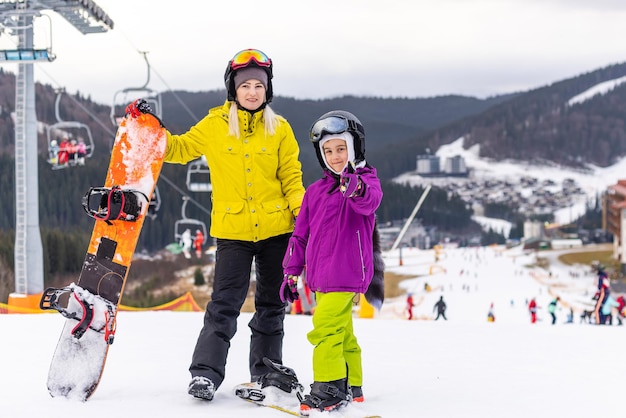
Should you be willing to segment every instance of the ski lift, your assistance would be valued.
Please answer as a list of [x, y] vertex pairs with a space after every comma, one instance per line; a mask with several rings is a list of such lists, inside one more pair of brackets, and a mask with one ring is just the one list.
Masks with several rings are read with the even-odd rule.
[[147, 52], [140, 52], [143, 56], [147, 66], [147, 79], [143, 86], [139, 87], [129, 87], [116, 92], [113, 98], [113, 103], [111, 107], [110, 119], [114, 127], [118, 127], [125, 114], [126, 106], [137, 99], [142, 98], [151, 106], [153, 112], [152, 113], [160, 119], [162, 119], [162, 105], [161, 96], [159, 92], [148, 87], [147, 86], [150, 80], [150, 65], [147, 58]]
[[212, 192], [212, 186], [210, 182], [210, 173], [206, 157], [203, 155], [202, 157], [189, 163], [188, 165], [186, 182], [188, 190], [194, 192]]
[[[30, 32], [33, 38], [35, 27], [40, 28], [35, 22], [35, 18], [45, 17], [48, 21], [47, 28], [48, 32], [48, 36], [37, 37], [38, 41], [45, 40], [46, 46], [34, 48], [34, 45], [28, 46], [23, 45], [24, 42], [18, 40], [19, 46], [13, 49], [0, 49], [0, 62], [7, 63], [18, 63], [16, 64], [39, 62], [52, 62], [56, 59], [56, 55], [52, 51], [52, 20], [49, 15], [40, 13], [31, 5], [27, 5], [16, 7], [16, 5], [5, 6], [0, 13], [0, 35], [5, 34], [11, 37], [20, 37], [28, 35], [20, 35]], [[23, 19], [28, 16], [31, 19]]]
[[83, 123], [76, 121], [65, 121], [60, 118], [60, 100], [65, 90], [61, 89], [57, 91], [55, 105], [55, 115], [58, 122], [47, 126], [48, 161], [55, 170], [77, 165], [82, 166], [87, 158], [91, 158], [95, 147], [93, 137], [89, 126]]
[[158, 186], [159, 185], [155, 186], [154, 191], [150, 200], [147, 213], [145, 214], [153, 220], [157, 218], [157, 213], [161, 205], [161, 199], [158, 187]]
[[204, 238], [203, 245], [206, 244], [208, 237], [206, 225], [205, 223], [197, 219], [187, 218], [185, 212], [186, 206], [189, 200], [189, 197], [183, 195], [183, 203], [181, 209], [182, 214], [182, 218], [176, 221], [174, 228], [174, 239], [176, 243], [180, 241], [185, 230], [188, 229], [193, 233], [197, 230], [200, 230], [202, 233]]

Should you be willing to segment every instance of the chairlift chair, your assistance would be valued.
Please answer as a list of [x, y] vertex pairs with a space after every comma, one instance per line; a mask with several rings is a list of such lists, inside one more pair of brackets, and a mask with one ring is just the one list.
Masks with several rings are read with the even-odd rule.
[[189, 163], [188, 165], [186, 182], [188, 190], [194, 192], [212, 192], [212, 186], [210, 180], [210, 171], [204, 154], [202, 157]]
[[125, 115], [126, 106], [137, 99], [142, 98], [151, 106], [153, 112], [152, 113], [160, 119], [162, 118], [162, 102], [160, 93], [150, 88], [141, 87], [137, 88], [126, 88], [116, 92], [114, 96], [110, 114], [110, 119], [114, 127], [117, 127]]
[[192, 237], [195, 236], [196, 229], [202, 232], [204, 238], [203, 245], [206, 244], [208, 237], [207, 233], [207, 229], [205, 223], [199, 220], [190, 218], [186, 218], [184, 219], [180, 219], [175, 222], [175, 234], [174, 236], [175, 242], [180, 242], [183, 234], [186, 229], [189, 229], [192, 234]]
[[147, 66], [147, 79], [143, 86], [139, 87], [129, 87], [116, 92], [113, 98], [113, 102], [111, 108], [110, 119], [114, 127], [117, 127], [125, 115], [126, 106], [137, 99], [143, 98], [151, 107], [154, 115], [161, 119], [162, 119], [162, 105], [161, 96], [159, 92], [148, 87], [147, 86], [150, 81], [150, 65], [147, 56], [147, 52], [139, 52], [142, 54]]
[[152, 219], [152, 220], [156, 219], [158, 210], [160, 209], [161, 203], [161, 199], [158, 187], [158, 186], [159, 185], [155, 186], [153, 194], [149, 203], [149, 205], [148, 210], [146, 215]]
[[[95, 146], [91, 130], [88, 125], [77, 121], [65, 121], [60, 118], [60, 100], [64, 90], [58, 90], [55, 103], [55, 113], [57, 122], [46, 127], [48, 150], [49, 157], [48, 161], [52, 166], [53, 169], [62, 169], [71, 166], [80, 165], [84, 165], [84, 159], [92, 157]], [[78, 156], [76, 152], [73, 153], [74, 158], [67, 158], [67, 162], [60, 162], [59, 158], [65, 150], [61, 149], [59, 140], [63, 138], [84, 143], [84, 155]]]
[[203, 245], [207, 243], [208, 236], [206, 224], [202, 221], [195, 219], [187, 217], [185, 213], [186, 206], [189, 198], [185, 195], [183, 198], [183, 203], [181, 209], [182, 214], [182, 218], [176, 221], [174, 227], [174, 239], [176, 243], [180, 241], [185, 230], [189, 228], [193, 235], [198, 228], [202, 233], [204, 238]]

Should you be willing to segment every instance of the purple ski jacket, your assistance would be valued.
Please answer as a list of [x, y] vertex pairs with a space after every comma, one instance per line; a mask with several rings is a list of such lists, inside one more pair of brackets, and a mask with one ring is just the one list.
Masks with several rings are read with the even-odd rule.
[[336, 185], [337, 180], [329, 171], [325, 170], [324, 177], [314, 183], [306, 190], [300, 211], [283, 262], [284, 274], [300, 276], [306, 264], [306, 280], [309, 288], [316, 292], [350, 292], [365, 293], [372, 279], [373, 273], [373, 232], [375, 221], [375, 212], [382, 201], [382, 189], [374, 167], [365, 166], [356, 170], [364, 186], [364, 191], [361, 196], [350, 197], [344, 196]]

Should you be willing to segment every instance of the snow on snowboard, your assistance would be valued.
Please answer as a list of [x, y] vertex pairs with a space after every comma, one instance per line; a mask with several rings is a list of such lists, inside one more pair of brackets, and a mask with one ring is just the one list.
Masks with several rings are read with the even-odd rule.
[[165, 130], [158, 118], [147, 112], [135, 118], [127, 116], [121, 121], [117, 131], [104, 187], [90, 189], [83, 198], [83, 206], [88, 215], [96, 219], [87, 252], [78, 281], [60, 289], [50, 288], [45, 290], [39, 305], [43, 309], [55, 309], [65, 317], [65, 323], [50, 366], [47, 384], [50, 396], [85, 401], [94, 393], [100, 381], [109, 348], [114, 339], [117, 309], [121, 299], [134, 252], [162, 166], [167, 143]]

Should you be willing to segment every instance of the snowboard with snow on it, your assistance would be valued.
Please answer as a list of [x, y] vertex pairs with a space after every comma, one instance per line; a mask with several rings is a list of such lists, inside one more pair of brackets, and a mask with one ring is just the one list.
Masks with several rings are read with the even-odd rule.
[[93, 394], [100, 381], [109, 348], [113, 341], [116, 328], [116, 316], [135, 249], [149, 206], [162, 166], [167, 143], [165, 128], [157, 117], [146, 113], [135, 118], [127, 116], [122, 120], [118, 128], [104, 187], [92, 188], [85, 195], [82, 202], [85, 212], [96, 220], [80, 275], [77, 282], [61, 289], [49, 288], [44, 291], [40, 304], [41, 309], [57, 309], [66, 319], [49, 370], [47, 386], [51, 396], [85, 401]]
[[[271, 408], [294, 416], [301, 417], [300, 408], [300, 399], [294, 394], [289, 394], [275, 387], [266, 387], [261, 390], [261, 385], [257, 382], [239, 384], [235, 388], [235, 394], [239, 397], [247, 401], [263, 407]], [[361, 405], [350, 404], [341, 408], [329, 412], [315, 411], [309, 411], [307, 417], [314, 418], [382, 418], [378, 415], [370, 415], [361, 410]]]
[[[304, 387], [298, 381], [294, 370], [283, 365], [272, 362], [269, 358], [264, 358], [263, 361], [272, 371], [264, 376], [257, 382], [244, 383], [236, 386], [234, 390], [235, 395], [247, 401], [257, 405], [274, 409], [295, 416], [302, 416], [300, 412], [300, 403], [304, 397]], [[330, 412], [312, 411], [307, 415], [313, 417], [317, 416], [321, 417], [328, 416], [339, 418], [347, 417], [360, 418], [381, 418], [376, 415], [368, 415], [355, 406], [350, 405]]]

